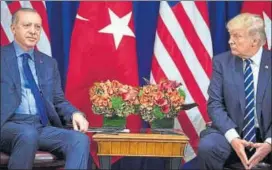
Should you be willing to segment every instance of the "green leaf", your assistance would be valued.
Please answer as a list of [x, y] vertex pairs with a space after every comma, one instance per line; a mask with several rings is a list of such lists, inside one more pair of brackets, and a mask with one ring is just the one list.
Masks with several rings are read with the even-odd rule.
[[179, 88], [178, 90], [179, 94], [179, 95], [184, 97], [184, 100], [186, 98], [186, 94], [185, 94], [184, 90], [183, 90]]
[[138, 96], [142, 96], [143, 92], [143, 90], [141, 89], [138, 94]]
[[111, 100], [112, 104], [112, 108], [116, 110], [121, 108], [124, 102], [121, 97], [112, 97]]
[[161, 111], [160, 107], [159, 106], [155, 106], [155, 107], [152, 112], [153, 112], [154, 116], [159, 119], [165, 118], [164, 117], [164, 115]]

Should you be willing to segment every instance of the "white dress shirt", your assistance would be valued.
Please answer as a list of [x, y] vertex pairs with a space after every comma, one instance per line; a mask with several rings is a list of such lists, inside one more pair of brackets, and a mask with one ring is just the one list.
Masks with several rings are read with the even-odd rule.
[[[263, 47], [261, 47], [257, 52], [255, 55], [250, 58], [252, 60], [251, 67], [253, 72], [254, 90], [254, 94], [255, 108], [254, 112], [255, 118], [255, 127], [257, 128], [259, 127], [259, 123], [257, 118], [256, 107], [256, 97], [257, 87], [259, 72], [261, 62], [261, 58], [263, 50]], [[225, 133], [225, 136], [229, 142], [230, 143], [235, 138], [240, 138], [239, 133], [238, 135], [237, 131], [233, 128], [229, 130]], [[271, 138], [268, 138], [264, 141], [266, 142], [270, 144], [271, 144]], [[244, 69], [242, 70], [245, 70], [245, 62], [243, 58], [243, 65]]]

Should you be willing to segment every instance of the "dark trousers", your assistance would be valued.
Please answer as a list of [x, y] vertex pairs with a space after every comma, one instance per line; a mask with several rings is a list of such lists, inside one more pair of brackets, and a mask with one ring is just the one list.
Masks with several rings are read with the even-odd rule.
[[[197, 156], [199, 169], [207, 169], [212, 170], [223, 169], [225, 165], [236, 163], [241, 161], [227, 140], [224, 135], [217, 133], [210, 133], [201, 137], [198, 149], [198, 153]], [[258, 131], [256, 136], [258, 142], [263, 142], [260, 138], [259, 132]], [[250, 153], [246, 148], [246, 152], [249, 159], [253, 154], [251, 151]], [[271, 154], [264, 160], [270, 162]]]
[[12, 118], [1, 127], [1, 138], [0, 147], [1, 151], [5, 152], [10, 154], [10, 158], [8, 166], [9, 169], [31, 169], [33, 165], [35, 154], [37, 150], [49, 151], [59, 157], [62, 157], [66, 160], [65, 169], [87, 169], [89, 159], [90, 143], [88, 136], [82, 133], [72, 130], [63, 129], [50, 126], [43, 127], [39, 120], [39, 116], [31, 115], [15, 114]]

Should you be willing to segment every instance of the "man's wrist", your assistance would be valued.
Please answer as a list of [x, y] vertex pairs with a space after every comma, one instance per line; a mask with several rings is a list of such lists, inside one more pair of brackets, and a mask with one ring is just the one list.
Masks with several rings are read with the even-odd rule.
[[79, 111], [75, 111], [77, 112], [72, 113], [71, 119], [73, 120], [73, 116], [76, 114], [80, 114], [81, 115], [85, 118], [86, 118], [85, 114]]

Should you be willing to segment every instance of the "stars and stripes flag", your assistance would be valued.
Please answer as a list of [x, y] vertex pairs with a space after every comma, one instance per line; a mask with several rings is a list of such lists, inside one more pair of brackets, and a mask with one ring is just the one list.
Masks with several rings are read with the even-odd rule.
[[48, 20], [47, 15], [46, 6], [44, 1], [1, 1], [1, 45], [6, 45], [13, 41], [13, 35], [10, 28], [12, 15], [20, 8], [25, 7], [29, 8], [33, 8], [39, 13], [42, 18], [42, 28], [40, 40], [37, 45], [37, 49], [42, 52], [50, 56], [51, 56], [50, 36], [49, 31]]
[[200, 131], [204, 129], [206, 124], [209, 120], [206, 110], [206, 103], [208, 98], [207, 91], [211, 75], [212, 63], [212, 47], [211, 36], [209, 26], [207, 3], [204, 1], [190, 1], [172, 2], [162, 1], [160, 4], [160, 8], [158, 20], [158, 24], [155, 39], [153, 61], [152, 59], [151, 82], [156, 82], [166, 78], [171, 80], [175, 80], [182, 83], [186, 93], [186, 102], [191, 103], [193, 102], [198, 103], [199, 106], [188, 111], [181, 112], [175, 123], [175, 128], [181, 128], [190, 139], [190, 143], [186, 149], [184, 161], [187, 162], [196, 156], [198, 142]]

